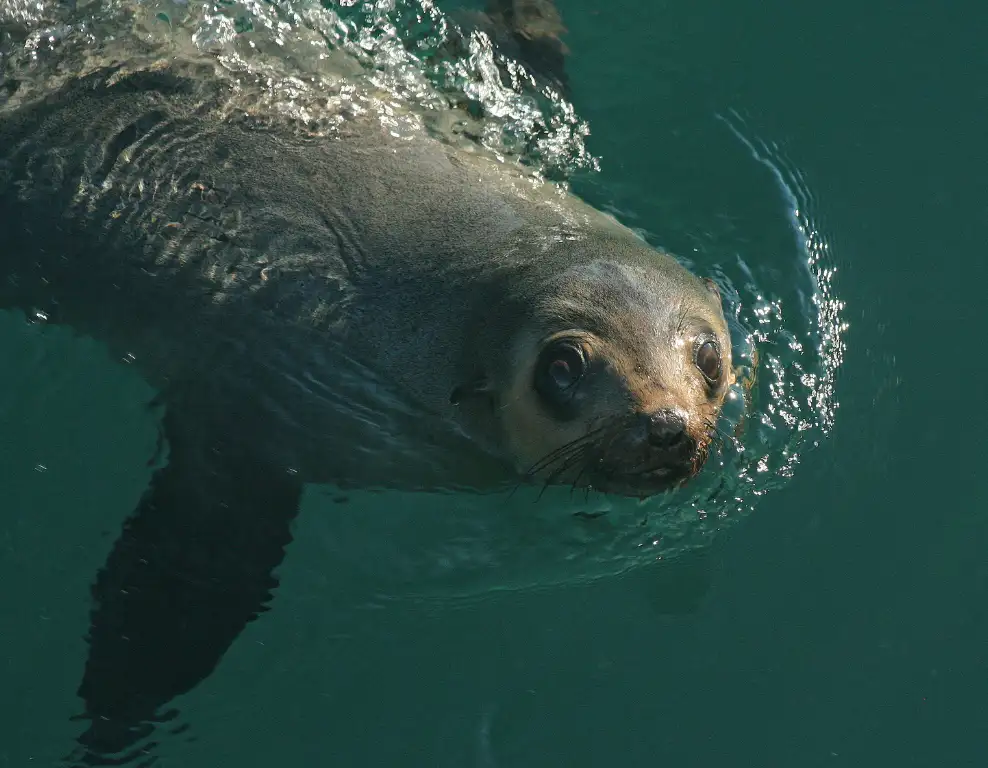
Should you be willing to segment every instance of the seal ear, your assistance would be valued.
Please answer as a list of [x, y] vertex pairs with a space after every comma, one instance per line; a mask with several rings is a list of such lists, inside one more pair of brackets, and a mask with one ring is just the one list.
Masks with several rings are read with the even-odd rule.
[[490, 381], [485, 375], [481, 374], [469, 382], [455, 386], [451, 392], [449, 398], [450, 405], [459, 405], [465, 398], [478, 395], [489, 395], [493, 390], [493, 386]]
[[707, 277], [702, 279], [702, 281], [708, 290], [712, 293], [719, 299], [721, 296], [719, 289], [716, 283], [712, 278]]

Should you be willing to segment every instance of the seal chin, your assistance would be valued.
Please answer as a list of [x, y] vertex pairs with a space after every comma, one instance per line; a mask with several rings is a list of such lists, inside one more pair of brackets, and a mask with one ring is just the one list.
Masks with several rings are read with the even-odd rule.
[[684, 485], [697, 475], [705, 463], [707, 452], [702, 446], [698, 446], [686, 460], [681, 454], [653, 458], [651, 465], [643, 469], [611, 468], [600, 467], [587, 484], [596, 490], [607, 493], [643, 498], [665, 492]]

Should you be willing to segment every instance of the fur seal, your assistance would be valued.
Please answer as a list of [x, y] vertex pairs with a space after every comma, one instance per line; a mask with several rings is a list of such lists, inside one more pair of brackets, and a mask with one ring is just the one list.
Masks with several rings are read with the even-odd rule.
[[0, 112], [0, 307], [45, 310], [52, 321], [70, 324], [133, 362], [161, 393], [163, 441], [169, 452], [96, 579], [87, 665], [79, 691], [90, 725], [80, 741], [87, 765], [132, 746], [149, 732], [160, 708], [207, 677], [238, 634], [269, 603], [305, 483], [488, 491], [529, 479], [644, 497], [686, 481], [701, 469], [720, 407], [733, 377], [730, 341], [717, 290], [607, 216], [549, 185], [540, 185], [491, 158], [366, 118], [355, 118], [329, 138], [245, 113], [212, 64], [172, 62], [157, 66], [105, 67]]

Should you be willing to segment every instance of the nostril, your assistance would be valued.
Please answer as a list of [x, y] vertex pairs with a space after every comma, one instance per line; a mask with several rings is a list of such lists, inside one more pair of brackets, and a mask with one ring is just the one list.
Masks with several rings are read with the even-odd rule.
[[687, 439], [685, 420], [674, 411], [661, 411], [648, 415], [648, 440], [653, 447], [665, 449], [675, 448]]

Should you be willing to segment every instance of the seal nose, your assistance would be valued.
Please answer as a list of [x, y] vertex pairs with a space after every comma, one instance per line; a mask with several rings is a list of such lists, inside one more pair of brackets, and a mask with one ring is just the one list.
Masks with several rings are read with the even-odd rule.
[[671, 410], [661, 410], [647, 416], [648, 443], [655, 448], [668, 450], [679, 446], [687, 439], [686, 426], [686, 420], [678, 413]]

